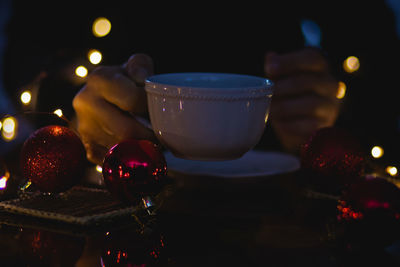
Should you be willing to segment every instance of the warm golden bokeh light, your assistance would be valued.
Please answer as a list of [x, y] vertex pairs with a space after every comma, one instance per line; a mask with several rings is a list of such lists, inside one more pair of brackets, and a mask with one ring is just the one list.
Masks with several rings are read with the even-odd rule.
[[21, 94], [20, 98], [21, 102], [25, 105], [28, 105], [31, 101], [31, 92], [29, 91], [25, 91]]
[[2, 128], [2, 122], [0, 120], [0, 131]]
[[58, 116], [58, 117], [62, 117], [63, 115], [63, 113], [61, 109], [57, 109], [52, 112]]
[[2, 136], [3, 140], [7, 141], [11, 141], [11, 140], [15, 139], [16, 135], [16, 132], [15, 131], [9, 132], [5, 132], [3, 129], [2, 134]]
[[93, 22], [92, 29], [93, 34], [97, 37], [103, 37], [107, 35], [111, 30], [111, 23], [107, 18], [103, 17], [99, 17]]
[[4, 119], [2, 123], [2, 138], [6, 141], [10, 141], [14, 139], [16, 137], [17, 121], [14, 117], [9, 116]]
[[10, 177], [10, 173], [7, 169], [4, 174], [0, 177], [0, 190], [2, 190], [6, 188], [7, 186], [7, 182]]
[[360, 66], [360, 63], [358, 58], [354, 56], [350, 56], [344, 60], [343, 65], [344, 70], [348, 73], [352, 73], [358, 70]]
[[389, 175], [394, 176], [396, 176], [398, 172], [396, 167], [392, 166], [388, 166], [386, 169], [386, 171]]
[[100, 63], [102, 59], [102, 55], [100, 51], [93, 49], [88, 52], [88, 58], [91, 63], [95, 65]]
[[96, 165], [96, 171], [100, 173], [102, 173], [102, 167], [100, 165]]
[[10, 116], [10, 117], [5, 118], [3, 121], [3, 132], [7, 133], [11, 133], [15, 131], [17, 124], [17, 123], [16, 119]]
[[379, 158], [383, 156], [384, 152], [383, 148], [379, 146], [375, 146], [371, 149], [371, 153], [372, 157], [377, 158]]
[[339, 81], [338, 84], [338, 90], [336, 95], [337, 99], [343, 99], [346, 93], [346, 91], [347, 87], [345, 83], [341, 81]]
[[8, 178], [7, 178], [4, 176], [0, 178], [0, 190], [2, 190], [6, 188], [7, 184], [7, 182]]
[[83, 78], [87, 76], [88, 72], [87, 68], [83, 66], [78, 66], [75, 70], [75, 74], [80, 77]]

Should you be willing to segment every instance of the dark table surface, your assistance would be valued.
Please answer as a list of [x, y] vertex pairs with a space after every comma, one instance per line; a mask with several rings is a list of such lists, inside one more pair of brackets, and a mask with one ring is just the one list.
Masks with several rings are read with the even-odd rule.
[[32, 216], [12, 214], [0, 209], [0, 266], [369, 266], [373, 264], [380, 266], [398, 266], [400, 262], [396, 247], [349, 249], [349, 245], [343, 241], [343, 228], [335, 222], [337, 201], [329, 198], [315, 198], [304, 196], [304, 188], [297, 182], [298, 172], [247, 180], [232, 181], [227, 179], [187, 176], [169, 172], [171, 182], [162, 193], [161, 201], [155, 215], [149, 215], [144, 211], [119, 217], [115, 219], [86, 225], [77, 225], [55, 220], [43, 219]]

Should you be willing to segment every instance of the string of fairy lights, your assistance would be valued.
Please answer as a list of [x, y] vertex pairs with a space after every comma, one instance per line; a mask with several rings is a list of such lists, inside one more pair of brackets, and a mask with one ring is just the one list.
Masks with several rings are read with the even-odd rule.
[[[18, 122], [16, 118], [7, 114], [0, 121], [1, 138], [8, 143], [16, 138], [18, 131]], [[93, 21], [91, 30], [93, 35], [98, 38], [106, 37], [111, 31], [111, 24], [110, 20], [104, 17], [98, 17]], [[360, 67], [360, 60], [355, 56], [350, 56], [343, 60], [343, 69], [346, 73], [351, 74], [356, 73]], [[87, 54], [88, 62], [93, 65], [97, 65], [101, 63], [103, 56], [99, 50], [95, 49], [90, 49]], [[31, 90], [24, 90], [20, 95], [20, 99], [21, 104], [26, 106], [30, 104], [33, 98]], [[88, 75], [89, 71], [87, 67], [83, 65], [77, 65], [74, 72], [77, 78], [83, 79]], [[384, 149], [380, 146], [376, 145], [372, 147], [370, 152], [373, 159], [378, 159], [384, 157]], [[338, 89], [336, 97], [339, 99], [343, 99], [345, 97], [347, 88], [346, 84], [341, 80], [338, 85]], [[396, 166], [389, 165], [385, 169], [386, 173], [391, 176], [394, 177], [398, 176], [398, 171]], [[53, 113], [62, 118], [63, 114], [61, 107], [53, 111]], [[101, 172], [101, 166], [96, 166], [96, 171]]]
[[[0, 119], [0, 124], [1, 136], [4, 141], [9, 142], [13, 140], [17, 137], [18, 129], [18, 122], [16, 118], [10, 115], [5, 115], [1, 121]], [[99, 38], [104, 37], [110, 33], [111, 29], [111, 22], [107, 18], [103, 17], [99, 17], [93, 22], [92, 27], [92, 31], [93, 35]], [[101, 63], [102, 59], [102, 54], [99, 50], [95, 49], [90, 49], [87, 54], [87, 58], [91, 65], [97, 65]], [[28, 89], [22, 91], [19, 99], [20, 103], [24, 106], [29, 106], [33, 99], [33, 90]], [[88, 68], [83, 65], [80, 65], [75, 68], [75, 75], [80, 78], [85, 78], [88, 74]], [[52, 112], [61, 118], [63, 115], [62, 109], [58, 108]]]

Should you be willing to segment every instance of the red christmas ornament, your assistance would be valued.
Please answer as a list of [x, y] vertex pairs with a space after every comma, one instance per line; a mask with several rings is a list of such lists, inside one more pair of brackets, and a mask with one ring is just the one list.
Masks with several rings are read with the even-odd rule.
[[19, 240], [19, 251], [21, 260], [25, 261], [24, 266], [74, 266], [81, 256], [84, 249], [85, 239], [82, 237], [39, 230], [29, 229], [21, 229]]
[[165, 245], [163, 236], [156, 232], [152, 232], [144, 235], [140, 234], [136, 231], [122, 230], [124, 231], [112, 232], [107, 232], [101, 255], [101, 260], [105, 266], [164, 266], [167, 262]]
[[355, 210], [359, 211], [361, 217], [370, 216], [377, 214], [386, 213], [400, 220], [400, 190], [397, 186], [383, 178], [367, 177], [367, 178], [351, 185], [344, 192], [342, 198], [344, 202], [345, 202]]
[[132, 140], [126, 140], [112, 147], [106, 155], [103, 164], [103, 175], [105, 183], [109, 191], [118, 198], [125, 202], [132, 203], [137, 203], [141, 198], [153, 195], [161, 190], [167, 170], [166, 162], [164, 157], [158, 146], [147, 140]]
[[83, 175], [84, 170], [85, 150], [81, 141], [77, 135], [70, 129], [62, 126], [51, 125], [39, 129], [32, 134], [24, 143], [21, 153], [21, 166], [24, 177], [30, 180], [40, 191], [56, 193], [65, 191], [78, 183]]
[[338, 193], [346, 186], [360, 179], [364, 171], [366, 161], [366, 157], [361, 145], [356, 138], [345, 130], [333, 127], [326, 127], [316, 131], [302, 147], [300, 156], [301, 160], [302, 168], [306, 172], [311, 184], [316, 185], [320, 191], [327, 191], [331, 193]]
[[344, 223], [347, 229], [346, 234], [347, 241], [353, 245], [374, 247], [385, 246], [400, 238], [400, 190], [397, 186], [383, 178], [368, 177], [351, 185], [345, 190], [341, 199], [337, 207], [338, 211], [338, 221]]

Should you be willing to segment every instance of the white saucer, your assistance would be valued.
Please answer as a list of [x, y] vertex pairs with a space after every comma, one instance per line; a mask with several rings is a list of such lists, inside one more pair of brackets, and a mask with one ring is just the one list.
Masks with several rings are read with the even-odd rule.
[[224, 178], [233, 178], [255, 177], [275, 175], [296, 171], [300, 168], [300, 163], [297, 157], [287, 154], [277, 152], [257, 151], [252, 150], [246, 153], [245, 155], [238, 159], [225, 161], [202, 161], [188, 160], [176, 157], [170, 152], [166, 152], [164, 153], [169, 171], [175, 172], [188, 175], [195, 175], [210, 176]]

